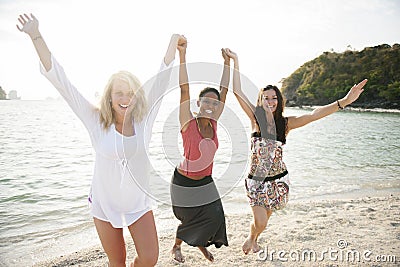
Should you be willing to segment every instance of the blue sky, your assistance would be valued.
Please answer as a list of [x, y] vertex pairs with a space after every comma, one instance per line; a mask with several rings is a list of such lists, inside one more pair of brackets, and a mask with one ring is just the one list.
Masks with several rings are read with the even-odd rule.
[[304, 63], [318, 56], [323, 52], [333, 50], [339, 52], [346, 50], [349, 45], [356, 50], [385, 43], [391, 45], [400, 42], [400, 0], [332, 0], [328, 1], [308, 0], [298, 1], [292, 0], [270, 1], [217, 1], [213, 0], [195, 1], [174, 0], [170, 1], [122, 1], [34, 0], [30, 1], [16, 0], [0, 0], [0, 84], [6, 91], [17, 90], [22, 99], [42, 99], [48, 96], [57, 97], [58, 93], [39, 72], [38, 58], [28, 37], [16, 30], [17, 16], [22, 13], [34, 13], [40, 22], [40, 29], [52, 52], [64, 67], [71, 80], [82, 93], [90, 98], [97, 91], [101, 92], [110, 75], [118, 70], [125, 69], [137, 75], [143, 83], [156, 73], [172, 33], [183, 33], [188, 39], [187, 62], [202, 62], [223, 63], [219, 48], [228, 47], [239, 54], [241, 72], [251, 79], [259, 88], [268, 84], [277, 84], [283, 78], [288, 76]]

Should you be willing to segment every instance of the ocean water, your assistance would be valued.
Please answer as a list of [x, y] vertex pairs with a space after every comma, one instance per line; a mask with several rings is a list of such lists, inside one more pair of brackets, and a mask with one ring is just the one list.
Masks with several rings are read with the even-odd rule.
[[[0, 266], [30, 266], [39, 261], [79, 250], [86, 247], [100, 244], [89, 211], [87, 201], [94, 163], [94, 154], [86, 130], [64, 101], [0, 101]], [[284, 160], [288, 168], [291, 182], [290, 202], [302, 202], [312, 200], [395, 194], [400, 195], [400, 113], [344, 111], [339, 112], [289, 133], [284, 150]], [[244, 193], [243, 178], [247, 171], [249, 125], [248, 120], [235, 102], [228, 100], [218, 126], [219, 147], [214, 164], [214, 176], [227, 214], [250, 212]], [[153, 130], [153, 137], [149, 152], [152, 164], [151, 195], [159, 206], [154, 210], [158, 232], [175, 231], [178, 222], [173, 216], [169, 201], [169, 180], [182, 152], [177, 113], [177, 98], [165, 98]], [[285, 115], [300, 115], [310, 110], [286, 108]]]

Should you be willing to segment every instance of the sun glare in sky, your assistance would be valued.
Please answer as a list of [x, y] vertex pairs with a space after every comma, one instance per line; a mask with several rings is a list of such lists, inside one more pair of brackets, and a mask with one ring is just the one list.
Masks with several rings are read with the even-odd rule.
[[188, 1], [97, 1], [39, 0], [35, 1], [9, 0], [0, 0], [0, 85], [7, 93], [15, 89], [23, 99], [43, 99], [47, 97], [58, 97], [58, 93], [40, 73], [38, 59], [32, 44], [27, 35], [18, 31], [16, 26], [18, 14], [32, 12], [39, 19], [41, 32], [53, 54], [63, 66], [69, 78], [82, 94], [93, 99], [97, 91], [101, 92], [111, 74], [122, 69], [130, 71], [139, 77], [143, 83], [155, 74], [166, 50], [170, 36], [174, 33], [184, 34], [188, 38], [187, 62], [200, 62], [223, 63], [220, 48], [229, 47], [239, 55], [241, 72], [260, 87], [266, 84], [278, 84], [281, 79], [288, 76], [304, 63], [313, 59], [325, 51], [342, 52], [347, 49], [361, 50], [365, 47], [386, 44], [400, 43], [400, 1], [392, 0], [364, 0], [348, 1], [340, 0], [324, 1], [312, 0], [296, 1], [292, 0], [274, 1], [217, 1], [207, 0], [198, 2]]

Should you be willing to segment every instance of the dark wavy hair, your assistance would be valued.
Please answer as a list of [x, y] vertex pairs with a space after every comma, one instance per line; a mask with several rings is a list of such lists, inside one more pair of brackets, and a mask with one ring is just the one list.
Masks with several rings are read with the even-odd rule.
[[219, 102], [220, 100], [220, 94], [218, 90], [212, 87], [207, 87], [203, 89], [202, 89], [200, 93], [199, 94], [199, 98], [204, 97], [207, 93], [211, 92], [217, 95]]
[[284, 145], [286, 143], [287, 125], [287, 118], [283, 117], [283, 113], [286, 101], [283, 96], [279, 89], [274, 85], [267, 85], [267, 86], [261, 89], [260, 90], [258, 96], [257, 103], [257, 107], [263, 107], [262, 102], [262, 93], [265, 91], [270, 90], [274, 90], [276, 94], [278, 99], [278, 103], [276, 109], [274, 113], [274, 117], [276, 129], [277, 140], [281, 141]]

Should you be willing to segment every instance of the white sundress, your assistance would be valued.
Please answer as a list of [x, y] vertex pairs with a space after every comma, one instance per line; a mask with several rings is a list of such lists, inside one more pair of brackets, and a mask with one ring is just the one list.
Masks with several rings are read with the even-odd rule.
[[147, 97], [149, 109], [147, 116], [140, 122], [134, 122], [135, 135], [128, 137], [121, 135], [113, 124], [106, 131], [100, 123], [98, 110], [86, 99], [81, 95], [68, 79], [62, 67], [51, 54], [52, 67], [47, 73], [41, 65], [41, 72], [54, 86], [83, 123], [89, 133], [92, 145], [95, 151], [95, 162], [94, 171], [89, 198], [92, 216], [101, 220], [109, 222], [116, 228], [121, 228], [132, 224], [152, 208], [153, 200], [148, 196], [149, 188], [149, 160], [147, 154], [153, 124], [161, 103], [161, 99], [169, 84], [173, 62], [167, 66], [163, 60], [159, 72]]

